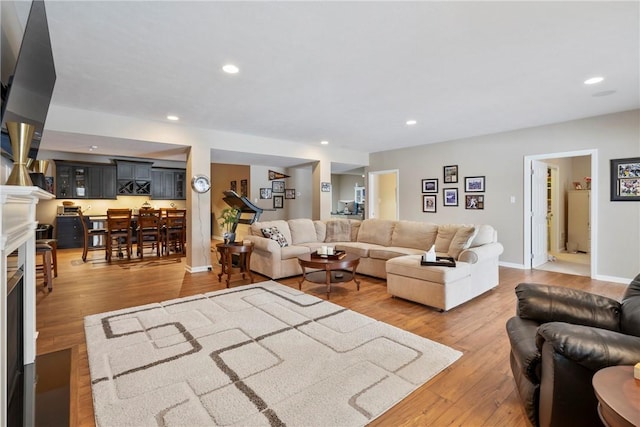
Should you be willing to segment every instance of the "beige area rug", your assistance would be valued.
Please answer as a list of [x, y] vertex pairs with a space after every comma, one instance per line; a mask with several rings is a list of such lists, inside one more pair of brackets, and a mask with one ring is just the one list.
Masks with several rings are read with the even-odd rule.
[[298, 426], [363, 426], [380, 415], [459, 358], [461, 352], [272, 281], [85, 317], [85, 327], [96, 421], [98, 426], [201, 426], [224, 425], [251, 426], [281, 425]]

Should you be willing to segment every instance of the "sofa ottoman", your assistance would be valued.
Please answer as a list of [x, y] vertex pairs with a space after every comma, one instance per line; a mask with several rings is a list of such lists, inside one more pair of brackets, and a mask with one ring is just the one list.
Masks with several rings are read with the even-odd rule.
[[408, 255], [390, 259], [386, 262], [387, 278], [387, 291], [395, 296], [417, 302], [446, 311], [471, 299], [479, 294], [478, 290], [474, 288], [471, 271], [471, 263], [457, 261], [456, 267], [436, 266], [424, 266], [420, 265], [421, 255]]

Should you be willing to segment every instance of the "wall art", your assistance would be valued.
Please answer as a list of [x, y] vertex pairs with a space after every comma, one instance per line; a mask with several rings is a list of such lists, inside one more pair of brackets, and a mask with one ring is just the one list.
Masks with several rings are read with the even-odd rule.
[[436, 207], [437, 203], [437, 196], [435, 195], [423, 195], [423, 212], [426, 212], [435, 213], [437, 209]]
[[444, 188], [443, 191], [443, 206], [458, 206], [458, 189], [456, 188]]
[[422, 179], [422, 193], [437, 193], [438, 191], [438, 179]]
[[633, 158], [615, 159], [610, 160], [611, 178], [611, 184], [610, 201], [640, 201], [640, 157]]
[[443, 166], [444, 183], [457, 183], [458, 181], [458, 165], [451, 165], [447, 166]]

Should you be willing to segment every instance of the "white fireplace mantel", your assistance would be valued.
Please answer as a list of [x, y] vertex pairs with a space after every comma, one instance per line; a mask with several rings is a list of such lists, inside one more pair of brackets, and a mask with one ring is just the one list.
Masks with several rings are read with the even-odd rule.
[[7, 385], [7, 296], [8, 266], [7, 259], [14, 251], [18, 250], [18, 264], [24, 267], [24, 309], [24, 365], [34, 363], [36, 354], [35, 337], [36, 320], [35, 289], [36, 285], [35, 233], [37, 227], [36, 214], [36, 204], [41, 200], [54, 199], [53, 195], [37, 187], [27, 186], [12, 186], [0, 185], [0, 192], [0, 364], [0, 387], [2, 398], [0, 410], [0, 426], [6, 425], [7, 419], [7, 399], [6, 395]]

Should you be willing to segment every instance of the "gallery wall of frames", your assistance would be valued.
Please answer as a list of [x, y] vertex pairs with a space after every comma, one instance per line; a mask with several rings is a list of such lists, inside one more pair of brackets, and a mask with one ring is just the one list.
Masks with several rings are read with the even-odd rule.
[[[443, 166], [442, 207], [457, 207], [462, 203], [467, 210], [483, 210], [485, 206], [486, 176], [464, 176], [464, 186], [461, 191], [459, 188], [459, 170], [458, 165]], [[437, 201], [439, 193], [439, 178], [421, 179], [422, 205], [422, 212], [434, 213], [437, 212]], [[464, 199], [459, 198], [462, 191], [464, 194]]]

